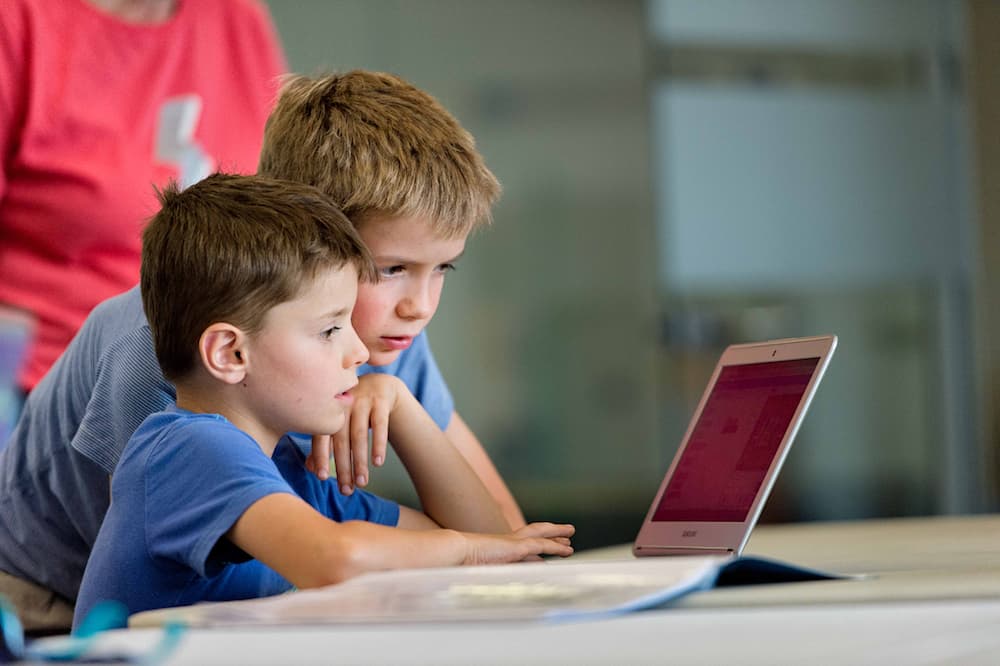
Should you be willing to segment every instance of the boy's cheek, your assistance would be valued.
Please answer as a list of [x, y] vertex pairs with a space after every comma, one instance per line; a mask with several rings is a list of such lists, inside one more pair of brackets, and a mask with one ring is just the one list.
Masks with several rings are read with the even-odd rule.
[[352, 325], [360, 338], [364, 341], [372, 335], [379, 335], [374, 329], [386, 318], [389, 306], [385, 299], [380, 299], [378, 291], [362, 284], [359, 288], [357, 298], [352, 315]]
[[383, 333], [381, 325], [385, 320], [374, 317], [370, 314], [360, 310], [356, 307], [352, 317], [352, 325], [356, 334], [368, 352], [369, 356], [367, 362], [372, 365], [382, 365], [388, 362], [381, 358], [381, 349], [380, 338]]

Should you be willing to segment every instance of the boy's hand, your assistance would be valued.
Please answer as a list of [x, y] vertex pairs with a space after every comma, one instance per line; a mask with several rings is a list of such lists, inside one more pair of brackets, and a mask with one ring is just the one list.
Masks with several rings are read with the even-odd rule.
[[329, 478], [329, 463], [332, 451], [338, 484], [343, 494], [351, 495], [355, 487], [365, 487], [369, 479], [369, 428], [371, 432], [371, 461], [376, 467], [384, 464], [387, 450], [389, 416], [402, 394], [410, 395], [404, 383], [395, 376], [375, 373], [359, 376], [359, 385], [350, 391], [354, 399], [343, 428], [332, 435], [313, 436], [312, 450], [306, 464], [308, 469], [321, 479]]
[[490, 564], [516, 562], [529, 559], [536, 559], [541, 555], [555, 555], [565, 557], [574, 553], [569, 539], [575, 532], [575, 526], [567, 524], [539, 523], [530, 523], [510, 535], [464, 534], [467, 543], [466, 556], [463, 564], [467, 565]]

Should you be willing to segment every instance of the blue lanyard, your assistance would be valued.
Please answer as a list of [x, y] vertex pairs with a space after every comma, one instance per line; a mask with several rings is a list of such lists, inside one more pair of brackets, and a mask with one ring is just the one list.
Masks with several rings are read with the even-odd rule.
[[162, 662], [177, 646], [186, 627], [178, 622], [165, 625], [161, 639], [149, 650], [141, 652], [98, 653], [95, 649], [98, 636], [106, 630], [126, 625], [128, 612], [121, 603], [107, 601], [96, 604], [82, 621], [73, 635], [54, 637], [29, 642], [25, 639], [23, 627], [14, 609], [6, 599], [0, 596], [0, 663], [8, 663], [26, 660], [38, 662], [84, 663], [90, 662], [156, 664]]

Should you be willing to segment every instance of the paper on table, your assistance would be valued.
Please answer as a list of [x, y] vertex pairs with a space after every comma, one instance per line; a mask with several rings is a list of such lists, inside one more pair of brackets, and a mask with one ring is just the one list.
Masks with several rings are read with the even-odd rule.
[[514, 620], [565, 620], [604, 616], [658, 606], [691, 592], [712, 587], [722, 566], [733, 559], [727, 556], [691, 556], [602, 561], [535, 562], [505, 565], [400, 570], [365, 574], [334, 586], [254, 600], [206, 604], [134, 614], [129, 626], [152, 626], [177, 618], [193, 626], [299, 625], [341, 623]]

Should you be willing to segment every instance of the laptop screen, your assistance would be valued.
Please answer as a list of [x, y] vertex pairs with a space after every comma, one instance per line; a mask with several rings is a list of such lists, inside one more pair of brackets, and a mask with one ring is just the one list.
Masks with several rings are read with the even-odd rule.
[[652, 521], [744, 522], [748, 514], [820, 360], [816, 357], [781, 361], [726, 366], [722, 368], [668, 485], [652, 517]]

